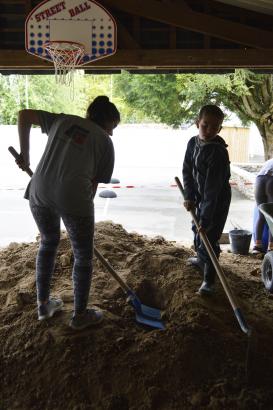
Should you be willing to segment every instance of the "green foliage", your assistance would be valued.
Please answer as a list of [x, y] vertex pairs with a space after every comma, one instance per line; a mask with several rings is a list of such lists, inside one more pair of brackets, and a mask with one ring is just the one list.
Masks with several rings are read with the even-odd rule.
[[183, 123], [192, 123], [197, 118], [200, 108], [207, 104], [218, 104], [227, 114], [236, 113], [244, 126], [254, 122], [259, 130], [263, 141], [266, 158], [273, 157], [273, 74], [258, 74], [249, 70], [239, 69], [232, 73], [221, 75], [196, 74], [142, 75], [131, 75], [125, 71], [115, 80], [115, 95], [120, 97], [135, 113], [139, 112], [155, 121], [167, 124], [176, 127]]
[[[194, 122], [201, 107], [206, 104], [215, 103], [229, 108], [229, 104], [224, 104], [231, 92], [233, 86], [231, 77], [227, 75], [176, 74], [136, 75], [131, 75], [124, 71], [115, 81], [115, 94], [120, 96], [130, 108], [157, 122], [165, 123], [174, 127], [177, 127], [184, 123]], [[237, 88], [241, 87], [242, 92], [247, 92], [248, 89], [243, 82], [238, 80], [238, 75], [236, 78]], [[224, 94], [227, 98], [223, 98]]]
[[18, 111], [21, 109], [28, 108], [45, 110], [57, 112], [70, 112], [67, 101], [69, 101], [68, 95], [69, 90], [60, 87], [56, 87], [54, 76], [46, 75], [33, 76], [17, 75], [4, 76], [0, 75], [1, 104], [0, 109], [0, 120], [2, 124], [16, 124]]
[[121, 75], [117, 75], [115, 79], [115, 94], [125, 101], [127, 105], [127, 110], [126, 117], [131, 116], [131, 120], [138, 120], [142, 119], [142, 122], [153, 121], [158, 122], [162, 122], [176, 126], [180, 125], [182, 114], [178, 96], [176, 79], [174, 75], [156, 74], [158, 75], [132, 75], [124, 71]]
[[[1, 96], [0, 117], [1, 123], [14, 124], [17, 120], [17, 113], [20, 109], [29, 108], [68, 113], [84, 116], [89, 103], [98, 95], [108, 95], [120, 110], [123, 122], [131, 123], [140, 122], [153, 122], [163, 123], [176, 127], [182, 124], [194, 121], [201, 106], [210, 103], [215, 103], [237, 114], [245, 124], [249, 120], [250, 116], [241, 101], [243, 97], [255, 92], [258, 96], [258, 89], [265, 80], [265, 75], [258, 75], [246, 70], [236, 70], [234, 74], [219, 75], [183, 74], [132, 75], [125, 71], [118, 75], [87, 75], [80, 69], [74, 76], [74, 90], [64, 85], [56, 85], [55, 75], [33, 75], [29, 76], [21, 75], [0, 76], [0, 86]], [[260, 115], [262, 115], [262, 105]]]
[[55, 75], [33, 75], [29, 76], [21, 75], [0, 76], [0, 123], [5, 124], [15, 124], [17, 120], [17, 114], [20, 109], [29, 108], [68, 113], [84, 116], [87, 108], [91, 101], [98, 95], [108, 95], [120, 110], [122, 121], [127, 123], [142, 122], [152, 122], [164, 123], [178, 128], [182, 123], [192, 123], [196, 118], [201, 107], [206, 104], [217, 104], [226, 112], [236, 113], [244, 125], [253, 121], [257, 126], [263, 138], [265, 150], [268, 155], [272, 144], [272, 156], [273, 154], [273, 143], [268, 144], [269, 139], [273, 141], [273, 76], [269, 74], [257, 74], [249, 70], [240, 69], [228, 74], [221, 75], [195, 74], [178, 74], [134, 75], [125, 71], [120, 74], [110, 75], [89, 75], [80, 70], [75, 73], [74, 90], [64, 85], [56, 85]]
[[131, 75], [127, 72], [123, 72], [115, 81], [115, 95], [119, 96], [130, 109], [157, 122], [161, 122], [176, 127], [183, 123], [190, 123], [194, 122], [201, 107], [207, 104], [217, 104], [226, 112], [236, 113], [245, 126], [252, 121], [259, 127], [262, 121], [268, 121], [273, 107], [270, 103], [273, 99], [272, 76], [268, 74], [257, 74], [249, 70], [240, 69], [228, 74], [221, 75], [195, 74], [181, 74]]
[[15, 78], [11, 76], [9, 77], [0, 75], [0, 124], [13, 124], [16, 122], [18, 105], [20, 101], [19, 95], [18, 84]]
[[[108, 95], [115, 104], [115, 98], [111, 98], [113, 86], [112, 85], [113, 77], [108, 75], [85, 75], [84, 72], [79, 70], [74, 77], [74, 92], [72, 87], [56, 84], [55, 75], [16, 75], [4, 76], [0, 74], [0, 124], [16, 124], [17, 120], [18, 111], [25, 108], [38, 109], [47, 111], [68, 113], [83, 116], [85, 116], [86, 110], [91, 101], [98, 95]], [[121, 99], [117, 98], [118, 102]]]
[[[263, 98], [259, 91], [264, 83], [270, 77], [267, 75], [259, 75], [247, 70], [235, 70], [233, 74], [217, 75], [191, 75], [190, 79], [182, 75], [177, 77], [180, 84], [180, 95], [187, 100], [191, 102], [190, 106], [192, 112], [197, 112], [198, 107], [209, 103], [213, 103], [221, 106], [231, 112], [235, 112], [241, 120], [243, 124], [247, 124], [251, 121], [255, 121], [257, 116], [255, 112], [258, 108], [260, 115], [265, 108]], [[272, 89], [270, 93], [272, 94]]]

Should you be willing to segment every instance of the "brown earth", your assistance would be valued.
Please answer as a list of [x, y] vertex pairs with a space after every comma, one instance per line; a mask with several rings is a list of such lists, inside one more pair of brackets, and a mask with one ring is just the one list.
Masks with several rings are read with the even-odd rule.
[[69, 243], [64, 233], [61, 241], [52, 286], [52, 294], [63, 297], [66, 309], [47, 322], [38, 322], [35, 301], [35, 257], [39, 242], [11, 244], [0, 252], [0, 327], [1, 361], [0, 375], [1, 381], [0, 410], [121, 410], [254, 409], [273, 409], [272, 356], [273, 324], [273, 296], [266, 291], [261, 281], [260, 267], [261, 260], [253, 256], [241, 256], [223, 252], [220, 259], [230, 285], [239, 302], [248, 324], [256, 330], [250, 340], [241, 330], [219, 280], [216, 295], [210, 298], [201, 297], [196, 293], [201, 281], [199, 273], [193, 268], [186, 265], [186, 260], [193, 252], [185, 247], [158, 237], [152, 239], [133, 233], [127, 233], [120, 225], [104, 222], [96, 225], [96, 245], [121, 276], [138, 295], [143, 303], [162, 309], [166, 330], [155, 330], [141, 327], [136, 323], [134, 309], [127, 303], [125, 294], [98, 261], [94, 259], [94, 274], [90, 299], [93, 304], [103, 309], [105, 313], [105, 320], [99, 327], [79, 332], [72, 331], [68, 326], [73, 306], [73, 296], [71, 278], [72, 254]]

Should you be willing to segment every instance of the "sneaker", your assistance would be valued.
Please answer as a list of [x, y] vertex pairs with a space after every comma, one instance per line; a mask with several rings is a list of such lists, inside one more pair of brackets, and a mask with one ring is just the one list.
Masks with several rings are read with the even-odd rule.
[[203, 281], [198, 291], [199, 294], [202, 295], [211, 295], [215, 292], [215, 288], [214, 285], [211, 284], [211, 286], [208, 282], [204, 281]]
[[92, 326], [99, 324], [103, 319], [103, 312], [100, 310], [92, 309], [88, 309], [82, 314], [75, 314], [72, 318], [69, 325], [72, 329], [77, 330], [81, 330], [86, 328]]
[[51, 298], [46, 304], [42, 304], [39, 306], [38, 307], [38, 320], [44, 320], [50, 318], [57, 312], [62, 310], [64, 304], [62, 300], [61, 299]]
[[264, 254], [265, 252], [262, 247], [256, 246], [254, 246], [251, 253], [254, 254]]
[[196, 257], [189, 257], [187, 260], [187, 264], [188, 266], [192, 266], [196, 267], [202, 271], [204, 270], [204, 264], [200, 258]]

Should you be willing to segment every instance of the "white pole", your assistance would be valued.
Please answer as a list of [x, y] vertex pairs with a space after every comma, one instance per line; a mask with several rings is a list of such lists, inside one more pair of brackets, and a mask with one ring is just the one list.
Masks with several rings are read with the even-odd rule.
[[28, 89], [28, 75], [25, 75], [25, 95], [26, 107], [28, 110], [29, 106], [29, 102]]
[[110, 101], [112, 101], [113, 93], [113, 76], [114, 75], [110, 74]]

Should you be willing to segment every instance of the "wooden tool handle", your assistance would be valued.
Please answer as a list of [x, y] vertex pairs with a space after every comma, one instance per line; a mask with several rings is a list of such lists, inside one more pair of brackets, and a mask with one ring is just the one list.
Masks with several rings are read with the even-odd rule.
[[[205, 232], [201, 230], [195, 213], [192, 209], [190, 212], [194, 223], [197, 229], [200, 230], [199, 234], [204, 244], [212, 262], [215, 269], [222, 285], [232, 307], [235, 315], [243, 332], [247, 333], [249, 335], [251, 331], [244, 318], [241, 310], [238, 303], [233, 294], [218, 260]], [[178, 177], [175, 177], [175, 180], [180, 191], [184, 199], [184, 190], [182, 185]]]
[[[22, 158], [20, 154], [16, 151], [14, 147], [10, 146], [11, 147], [8, 147], [9, 152], [13, 155], [14, 158], [18, 161], [22, 160]], [[24, 170], [28, 175], [32, 177], [33, 174], [32, 170], [28, 167], [27, 166]]]
[[95, 255], [99, 260], [107, 269], [109, 272], [120, 285], [122, 289], [123, 289], [125, 293], [131, 292], [131, 290], [128, 286], [120, 277], [109, 263], [97, 249], [94, 245], [94, 253]]

